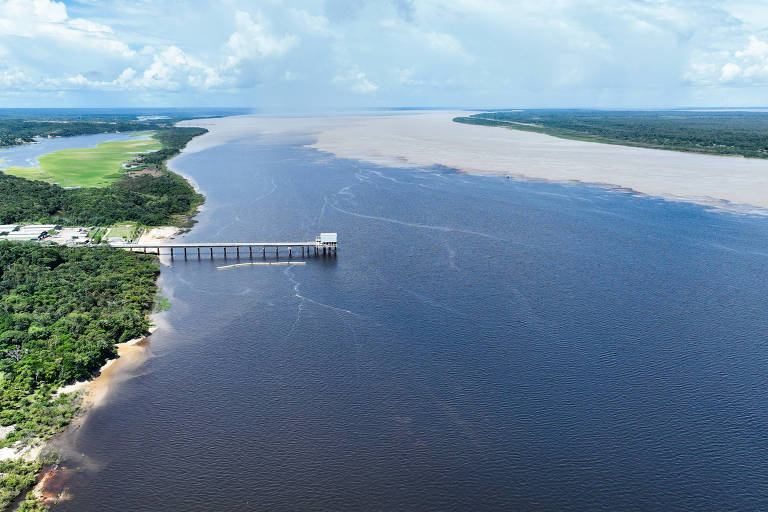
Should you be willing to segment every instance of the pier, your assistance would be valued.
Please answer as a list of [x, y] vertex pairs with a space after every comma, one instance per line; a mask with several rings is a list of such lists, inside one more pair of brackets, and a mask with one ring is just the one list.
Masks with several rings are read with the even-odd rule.
[[112, 247], [158, 254], [158, 255], [167, 254], [173, 259], [182, 255], [186, 259], [191, 255], [198, 258], [207, 257], [213, 258], [223, 250], [223, 256], [226, 260], [229, 255], [239, 258], [246, 255], [250, 258], [259, 253], [264, 258], [274, 250], [275, 258], [280, 258], [280, 250], [287, 251], [287, 258], [298, 257], [300, 251], [301, 257], [316, 256], [336, 255], [338, 244], [336, 233], [321, 233], [314, 241], [296, 242], [204, 242], [182, 243], [142, 244], [112, 244]]

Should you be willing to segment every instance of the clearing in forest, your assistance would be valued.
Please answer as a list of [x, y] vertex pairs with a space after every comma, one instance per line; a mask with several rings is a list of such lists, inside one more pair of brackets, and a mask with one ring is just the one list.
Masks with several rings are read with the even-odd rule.
[[140, 154], [158, 150], [162, 148], [162, 144], [153, 138], [144, 138], [132, 137], [129, 141], [105, 142], [91, 148], [61, 150], [46, 154], [39, 157], [40, 167], [9, 167], [2, 172], [28, 179], [45, 181], [58, 184], [63, 187], [105, 187], [121, 178], [124, 172], [122, 164], [130, 161]]

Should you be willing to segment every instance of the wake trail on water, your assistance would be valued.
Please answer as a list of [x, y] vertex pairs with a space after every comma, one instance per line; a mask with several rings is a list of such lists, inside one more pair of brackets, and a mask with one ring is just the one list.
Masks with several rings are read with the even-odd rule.
[[272, 195], [278, 188], [273, 178], [271, 184], [272, 188], [267, 192], [250, 200], [247, 204], [242, 204], [237, 210], [231, 222], [223, 225], [215, 232], [214, 237], [218, 237], [223, 233], [236, 224], [239, 224], [245, 226], [249, 226], [249, 224], [241, 219], [240, 215], [247, 207], [249, 208], [258, 202]]
[[444, 226], [431, 225], [427, 224], [415, 223], [384, 217], [361, 214], [356, 212], [352, 212], [344, 209], [335, 204], [329, 205], [334, 209], [342, 213], [361, 218], [369, 219], [422, 229], [426, 229], [448, 233], [451, 232], [461, 233], [499, 241], [508, 241], [499, 237], [479, 232]]
[[289, 265], [284, 272], [284, 273], [293, 285], [294, 297], [298, 298], [302, 303], [306, 302], [312, 304], [332, 310], [336, 312], [361, 318], [369, 322], [374, 322], [378, 324], [381, 324], [374, 319], [365, 315], [349, 310], [341, 308], [325, 303], [312, 299], [301, 294], [299, 290], [300, 283], [292, 274], [292, 269]]

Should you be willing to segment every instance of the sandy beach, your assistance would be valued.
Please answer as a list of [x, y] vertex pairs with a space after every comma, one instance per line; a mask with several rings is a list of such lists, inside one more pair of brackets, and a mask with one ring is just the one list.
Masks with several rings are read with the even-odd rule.
[[[116, 345], [118, 353], [117, 357], [106, 362], [93, 379], [75, 382], [57, 389], [54, 395], [82, 392], [83, 398], [79, 412], [68, 429], [85, 419], [85, 415], [91, 407], [100, 405], [106, 398], [119, 378], [142, 363], [148, 356], [148, 336], [157, 328], [151, 328], [147, 335]], [[50, 441], [38, 441], [26, 446], [12, 446], [0, 448], [0, 460], [7, 460], [21, 458], [28, 461], [35, 460]], [[4, 436], [13, 430], [14, 425], [0, 428], [0, 435]]]
[[176, 236], [181, 232], [180, 228], [173, 226], [164, 226], [162, 227], [156, 227], [145, 230], [141, 235], [136, 243], [140, 244], [149, 245], [155, 243], [161, 244]]
[[768, 208], [768, 161], [738, 157], [707, 155], [594, 143], [561, 139], [546, 135], [503, 128], [469, 125], [452, 122], [453, 117], [468, 113], [440, 111], [424, 113], [399, 113], [392, 115], [320, 117], [276, 117], [246, 116], [186, 121], [182, 125], [206, 127], [210, 133], [194, 139], [184, 151], [189, 152], [201, 151], [226, 142], [258, 135], [271, 140], [277, 137], [308, 138], [306, 145], [339, 157], [360, 160], [385, 166], [404, 167], [427, 167], [440, 165], [471, 174], [508, 176], [555, 181], [577, 181], [627, 188], [643, 194], [721, 207], [748, 206]]

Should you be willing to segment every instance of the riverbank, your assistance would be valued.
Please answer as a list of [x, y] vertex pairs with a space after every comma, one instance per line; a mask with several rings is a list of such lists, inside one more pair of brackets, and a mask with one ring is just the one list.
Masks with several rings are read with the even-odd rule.
[[425, 113], [397, 113], [393, 115], [321, 117], [274, 117], [242, 116], [181, 123], [190, 126], [195, 123], [208, 129], [211, 133], [190, 143], [186, 150], [193, 152], [247, 136], [261, 135], [264, 139], [309, 137], [308, 146], [340, 157], [394, 167], [446, 167], [470, 174], [505, 176], [561, 182], [581, 182], [629, 189], [647, 195], [725, 208], [768, 208], [768, 198], [763, 192], [768, 186], [768, 161], [738, 157], [697, 154], [568, 140], [537, 133], [457, 123], [451, 119], [468, 113], [440, 111]]
[[[0, 472], [0, 491], [3, 507], [26, 488], [17, 482], [32, 480], [40, 465], [39, 456], [45, 449], [45, 445], [64, 429], [95, 401], [81, 382], [109, 369], [104, 363], [128, 350], [151, 329], [150, 316], [158, 300], [156, 284], [160, 271], [152, 256], [132, 253], [101, 246], [73, 247], [2, 241], [0, 247], [0, 335], [4, 352], [0, 418], [5, 434], [0, 441], [0, 462], [6, 469]], [[14, 472], [24, 477], [7, 476]], [[103, 283], [108, 276], [109, 286]]]
[[[124, 370], [140, 364], [148, 355], [147, 338], [155, 329], [148, 323], [153, 302], [163, 299], [156, 297], [158, 272], [156, 265], [152, 277], [137, 272], [135, 266], [149, 264], [149, 257], [120, 251], [103, 255], [104, 259], [116, 261], [114, 269], [101, 260], [79, 274], [56, 280], [60, 287], [69, 284], [80, 291], [65, 292], [47, 284], [45, 274], [57, 272], [58, 261], [71, 259], [75, 267], [94, 256], [88, 251], [103, 251], [101, 247], [45, 248], [36, 244], [16, 245], [0, 246], [0, 260], [16, 261], [20, 258], [30, 265], [29, 273], [38, 273], [39, 288], [33, 285], [17, 294], [37, 313], [46, 313], [36, 297], [40, 293], [60, 301], [73, 303], [50, 313], [49, 325], [34, 325], [35, 333], [26, 332], [27, 328], [15, 315], [14, 303], [0, 306], [0, 335], [18, 331], [17, 342], [23, 352], [26, 343], [34, 344], [41, 328], [46, 332], [64, 330], [61, 336], [49, 342], [49, 349], [37, 355], [46, 373], [53, 373], [40, 380], [40, 367], [36, 371], [35, 385], [16, 383], [27, 370], [23, 358], [10, 368], [4, 367], [5, 380], [15, 380], [3, 393], [4, 420], [13, 422], [0, 430], [5, 446], [0, 449], [0, 490], [3, 506], [16, 506], [23, 502], [25, 507], [47, 506], [60, 498], [57, 455], [48, 449], [54, 439], [64, 431], [81, 427], [90, 409], [103, 403]], [[189, 228], [203, 201], [202, 195], [195, 191], [196, 199], [185, 214], [173, 217], [178, 225], [147, 228], [140, 238], [143, 243], [162, 243]], [[167, 160], [179, 153], [183, 146], [176, 141], [157, 156], [144, 156], [155, 167], [157, 176], [134, 177], [129, 180], [169, 179], [176, 182], [183, 181], [187, 188], [196, 190], [195, 186], [166, 168]], [[59, 387], [51, 393], [50, 388], [76, 377], [82, 379], [104, 355], [104, 345], [114, 346], [117, 357], [108, 360], [94, 373], [95, 377]], [[91, 297], [93, 304], [111, 303], [114, 299], [121, 306], [100, 314], [81, 306], [79, 301], [94, 293], [110, 297]], [[95, 285], [85, 290], [78, 288], [83, 281], [98, 280], [101, 273], [114, 275], [117, 271], [123, 282], [112, 281], [107, 289]], [[61, 310], [72, 311], [80, 327], [61, 327], [70, 319], [57, 317]], [[56, 263], [35, 262], [52, 250], [58, 253]], [[105, 322], [112, 325], [107, 329], [100, 324], [102, 334], [94, 334], [92, 322]], [[143, 335], [122, 343], [114, 343], [128, 332]], [[9, 296], [14, 295], [13, 285], [2, 282], [3, 272], [0, 268], [0, 280]], [[25, 498], [21, 495], [36, 481], [32, 493]], [[88, 347], [95, 341], [101, 343], [98, 349]], [[70, 348], [60, 347], [61, 343], [70, 343]], [[68, 360], [80, 354], [78, 362]]]

